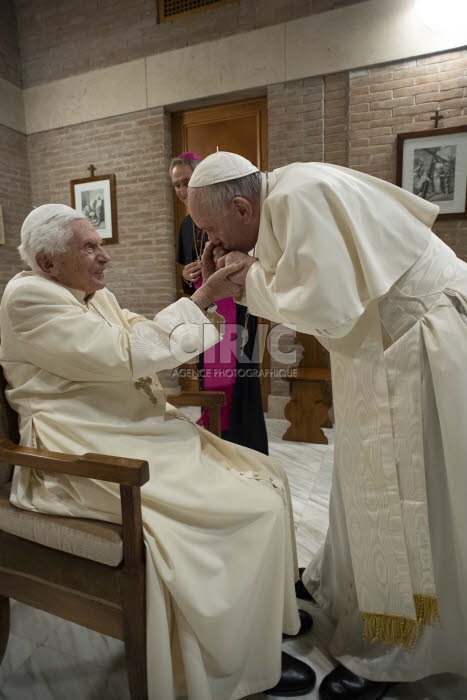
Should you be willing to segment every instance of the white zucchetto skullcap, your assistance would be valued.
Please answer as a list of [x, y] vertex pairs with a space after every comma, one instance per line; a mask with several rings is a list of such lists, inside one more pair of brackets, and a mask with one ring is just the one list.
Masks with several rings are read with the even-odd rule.
[[221, 151], [219, 151], [210, 155], [200, 162], [200, 163], [194, 171], [188, 184], [189, 188], [198, 188], [215, 184], [221, 182], [236, 179], [258, 172], [258, 168], [245, 158], [237, 154]]
[[85, 216], [69, 206], [61, 204], [45, 204], [33, 209], [28, 215], [24, 221], [21, 230], [21, 236], [23, 237], [27, 235], [36, 228], [53, 220], [56, 216], [63, 215], [67, 216], [71, 219], [79, 219], [86, 218]]

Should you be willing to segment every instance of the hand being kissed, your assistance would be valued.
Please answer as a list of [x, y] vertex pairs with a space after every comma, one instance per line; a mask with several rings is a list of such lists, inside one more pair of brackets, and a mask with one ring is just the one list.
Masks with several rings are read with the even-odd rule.
[[231, 281], [244, 286], [246, 277], [250, 268], [259, 258], [237, 251], [226, 252], [221, 246], [216, 246], [221, 249], [218, 255], [214, 252], [214, 258], [216, 261], [216, 271], [230, 265], [243, 263], [243, 267], [238, 271], [230, 275], [229, 278]]
[[[213, 284], [224, 285], [224, 296], [230, 296], [225, 285], [233, 283], [244, 286], [247, 273], [252, 264], [257, 261], [257, 258], [237, 251], [228, 252], [220, 245], [215, 245], [211, 240], [206, 244], [201, 263], [202, 267], [202, 276], [205, 284], [213, 278]], [[233, 268], [226, 275], [222, 275], [222, 281], [219, 274], [224, 268]], [[220, 296], [216, 298], [224, 298]]]

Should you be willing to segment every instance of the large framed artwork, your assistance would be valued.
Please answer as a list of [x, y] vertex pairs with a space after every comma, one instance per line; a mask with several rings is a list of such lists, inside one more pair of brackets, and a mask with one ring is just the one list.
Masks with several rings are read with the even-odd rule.
[[467, 218], [467, 125], [456, 127], [398, 134], [397, 147], [397, 185], [425, 199], [438, 205], [440, 209], [439, 218]]
[[116, 182], [114, 173], [74, 180], [70, 181], [72, 207], [86, 216], [93, 225], [102, 238], [105, 244], [118, 243], [118, 231], [116, 197]]

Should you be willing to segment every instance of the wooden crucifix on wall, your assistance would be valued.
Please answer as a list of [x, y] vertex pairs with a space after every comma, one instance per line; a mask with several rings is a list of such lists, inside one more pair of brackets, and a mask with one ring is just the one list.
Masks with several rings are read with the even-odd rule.
[[434, 127], [435, 129], [439, 127], [439, 121], [443, 119], [445, 117], [439, 113], [440, 109], [439, 106], [435, 111], [435, 115], [430, 117], [430, 120], [434, 120]]

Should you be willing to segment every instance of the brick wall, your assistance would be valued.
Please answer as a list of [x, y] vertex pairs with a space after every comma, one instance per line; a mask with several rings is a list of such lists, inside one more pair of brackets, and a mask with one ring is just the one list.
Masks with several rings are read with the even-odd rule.
[[20, 87], [22, 85], [20, 56], [15, 6], [14, 0], [2, 0], [0, 3], [0, 78], [8, 81]]
[[[438, 106], [444, 117], [440, 126], [445, 127], [467, 124], [467, 50], [443, 53], [403, 62], [350, 72], [349, 157], [349, 166], [395, 183], [396, 171], [396, 142], [398, 133], [433, 129], [433, 122], [430, 118]], [[467, 219], [439, 221], [433, 229], [462, 259], [467, 260]]]
[[283, 83], [269, 87], [267, 93], [268, 102], [269, 168], [273, 169], [292, 162], [324, 161], [341, 165], [348, 165], [348, 126], [349, 80], [348, 73], [337, 73], [322, 77], [316, 77]]
[[284, 22], [319, 12], [364, 1], [362, 0], [268, 0], [239, 0], [217, 7], [210, 7], [208, 11], [191, 14], [169, 22], [157, 24], [157, 0], [68, 0], [62, 3], [55, 0], [17, 0], [17, 13], [20, 32], [25, 87], [124, 62], [145, 56], [223, 37], [234, 34]]
[[[0, 125], [0, 204], [2, 208], [5, 233], [5, 244], [0, 245], [0, 299], [7, 281], [22, 268], [17, 250], [21, 224], [31, 207], [31, 199], [26, 137], [7, 127]], [[0, 78], [22, 88], [21, 67], [17, 26], [14, 0], [1, 0], [0, 5]]]
[[0, 181], [0, 204], [2, 205], [5, 234], [5, 244], [0, 246], [0, 299], [7, 281], [23, 268], [17, 251], [20, 240], [20, 228], [25, 217], [31, 209], [31, 197], [26, 137], [6, 127], [0, 126], [0, 162], [1, 166]]
[[345, 73], [337, 73], [325, 76], [324, 81], [324, 161], [338, 165], [349, 166], [349, 145], [348, 132], [349, 122], [348, 118], [349, 102], [349, 74]]
[[269, 87], [267, 92], [268, 104], [268, 156], [269, 170], [297, 161], [304, 162], [312, 160], [322, 161], [324, 144], [323, 135], [323, 79], [319, 77], [305, 79], [283, 83]]
[[[86, 177], [88, 164], [93, 163], [98, 169], [96, 174], [114, 173], [116, 177], [119, 243], [108, 247], [113, 262], [106, 275], [109, 289], [114, 292], [122, 306], [150, 317], [175, 300], [173, 225], [173, 200], [168, 174], [170, 154], [170, 126], [168, 116], [163, 109], [154, 109], [37, 134], [29, 137], [29, 152], [32, 188], [32, 200], [35, 205], [51, 202], [71, 204], [69, 180]], [[177, 385], [164, 375], [163, 379], [166, 386]]]

